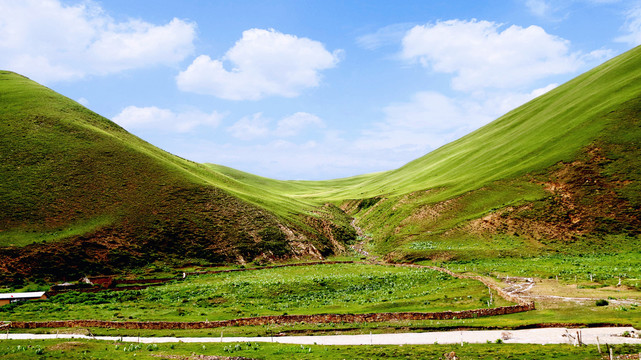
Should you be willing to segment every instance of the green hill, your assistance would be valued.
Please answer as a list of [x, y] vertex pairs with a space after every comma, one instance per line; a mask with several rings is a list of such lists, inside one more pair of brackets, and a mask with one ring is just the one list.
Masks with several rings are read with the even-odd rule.
[[[356, 201], [345, 205], [379, 241], [379, 250], [384, 253], [424, 248], [405, 258], [438, 257], [446, 258], [457, 257], [471, 258], [498, 253], [539, 253], [544, 250], [563, 251], [582, 249], [586, 252], [595, 251], [594, 243], [612, 249], [621, 249], [623, 244], [637, 243], [641, 225], [639, 220], [641, 165], [639, 158], [641, 138], [641, 46], [603, 64], [512, 111], [486, 126], [396, 170], [371, 176], [364, 181], [354, 179], [359, 185], [353, 188], [336, 186], [332, 199], [371, 198], [365, 203]], [[616, 241], [606, 236], [620, 236]]]
[[[264, 185], [303, 200], [314, 202], [331, 201], [359, 220], [360, 226], [373, 235], [378, 252], [405, 260], [466, 258], [504, 254], [539, 254], [546, 251], [593, 251], [605, 242], [610, 250], [638, 241], [641, 168], [639, 160], [641, 89], [641, 47], [637, 47], [601, 65], [512, 111], [493, 122], [396, 170], [322, 182], [283, 182], [262, 179], [220, 167], [217, 170], [246, 183]], [[611, 234], [619, 240], [602, 240]]]
[[89, 273], [113, 272], [125, 267], [140, 266], [156, 260], [199, 259], [211, 262], [250, 261], [264, 253], [268, 256], [281, 256], [292, 253], [330, 254], [342, 245], [333, 242], [332, 229], [319, 226], [322, 216], [312, 213], [313, 205], [248, 185], [211, 170], [207, 167], [173, 156], [133, 136], [117, 125], [62, 96], [17, 74], [4, 71], [0, 73], [0, 194], [0, 267], [3, 274], [27, 274], [61, 277]]
[[156, 261], [249, 261], [257, 257], [281, 257], [306, 254], [318, 257], [340, 251], [356, 234], [349, 224], [352, 216], [373, 239], [373, 249], [393, 260], [464, 260], [555, 253], [589, 253], [639, 247], [641, 180], [640, 142], [641, 138], [641, 46], [609, 61], [514, 110], [482, 128], [396, 170], [327, 181], [284, 181], [268, 179], [214, 164], [198, 164], [173, 156], [131, 135], [117, 125], [66, 98], [17, 74], [0, 71], [0, 181], [0, 267], [3, 273], [61, 277], [85, 273], [113, 272], [124, 266], [137, 266]]

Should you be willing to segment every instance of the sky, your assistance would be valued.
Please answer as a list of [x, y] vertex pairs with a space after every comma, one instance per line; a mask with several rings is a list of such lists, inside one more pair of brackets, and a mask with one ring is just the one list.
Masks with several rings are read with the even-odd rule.
[[16, 71], [88, 107], [150, 143], [176, 155], [196, 162], [220, 164], [270, 178], [320, 180], [394, 169], [484, 125], [520, 105], [611, 58], [641, 44], [641, 0], [523, 0], [479, 1], [275, 0], [265, 1], [135, 0], [84, 1], [42, 0], [0, 0], [0, 69]]

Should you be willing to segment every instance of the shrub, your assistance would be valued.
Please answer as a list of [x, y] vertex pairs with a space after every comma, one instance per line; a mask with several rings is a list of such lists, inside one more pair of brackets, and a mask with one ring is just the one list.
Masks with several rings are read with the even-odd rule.
[[596, 301], [596, 306], [605, 306], [609, 305], [609, 302], [607, 300], [603, 299], [600, 299]]
[[270, 252], [276, 256], [279, 257], [287, 254], [291, 251], [287, 240], [285, 235], [277, 228], [269, 227], [259, 232], [259, 234], [262, 240], [262, 252]]

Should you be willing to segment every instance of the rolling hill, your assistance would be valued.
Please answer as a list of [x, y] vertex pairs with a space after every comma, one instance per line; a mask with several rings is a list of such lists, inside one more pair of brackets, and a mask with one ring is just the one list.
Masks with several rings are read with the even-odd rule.
[[325, 224], [321, 211], [313, 205], [241, 183], [228, 176], [211, 171], [208, 167], [173, 156], [133, 136], [117, 125], [53, 91], [17, 74], [4, 71], [0, 73], [0, 180], [0, 268], [3, 275], [11, 278], [26, 276], [74, 277], [86, 273], [107, 273], [144, 265], [157, 260], [224, 262], [250, 261], [262, 254], [273, 257], [294, 254], [328, 255], [344, 246], [334, 238], [332, 231], [348, 225]]
[[117, 125], [62, 96], [19, 75], [0, 71], [0, 180], [0, 267], [8, 282], [17, 274], [58, 278], [87, 273], [106, 273], [159, 261], [241, 262], [263, 257], [322, 256], [341, 251], [356, 236], [349, 224], [352, 216], [373, 239], [373, 248], [391, 260], [400, 261], [469, 259], [560, 252], [614, 251], [639, 244], [641, 193], [641, 151], [641, 46], [605, 63], [514, 110], [491, 123], [396, 170], [327, 181], [284, 181], [268, 179], [218, 165], [195, 163], [173, 156], [131, 135]]
[[375, 237], [375, 249], [393, 259], [402, 260], [472, 258], [484, 256], [538, 254], [548, 251], [583, 251], [588, 253], [605, 246], [609, 250], [626, 248], [639, 243], [638, 235], [641, 225], [639, 218], [641, 167], [639, 162], [641, 135], [639, 120], [641, 116], [641, 47], [637, 47], [591, 70], [510, 112], [491, 123], [396, 170], [322, 182], [285, 182], [269, 181], [220, 167], [216, 170], [247, 183], [261, 184], [308, 201], [331, 201], [359, 220], [360, 226]]

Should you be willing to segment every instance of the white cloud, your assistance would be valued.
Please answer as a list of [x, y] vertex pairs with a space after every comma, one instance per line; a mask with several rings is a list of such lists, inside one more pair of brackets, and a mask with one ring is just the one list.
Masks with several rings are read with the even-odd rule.
[[286, 137], [298, 135], [300, 133], [306, 128], [311, 126], [315, 127], [324, 128], [325, 126], [324, 122], [318, 116], [311, 114], [303, 112], [298, 112], [294, 114], [289, 116], [282, 119], [278, 122], [277, 127], [275, 131], [278, 136]]
[[583, 63], [579, 54], [569, 52], [569, 42], [561, 38], [548, 34], [541, 28], [537, 26], [522, 27], [514, 25], [501, 30], [503, 26], [494, 22], [473, 20], [469, 21], [450, 20], [415, 27], [409, 31], [403, 39], [402, 58], [411, 61], [415, 61], [436, 72], [453, 74], [452, 87], [457, 90], [474, 91], [491, 88], [500, 89], [518, 88], [551, 75], [563, 74], [576, 71]]
[[[339, 61], [341, 51], [328, 52], [320, 42], [309, 39], [281, 33], [274, 30], [252, 29], [243, 32], [242, 38], [219, 60], [215, 60], [205, 55], [198, 56], [189, 67], [177, 76], [177, 86], [184, 91], [212, 95], [220, 98], [234, 100], [255, 100], [270, 96], [296, 97], [303, 89], [319, 86], [320, 80], [320, 71], [334, 67]], [[230, 65], [229, 70], [224, 67]]]
[[150, 107], [144, 107], [128, 106], [112, 119], [114, 122], [129, 130], [144, 129], [148, 129], [183, 133], [192, 131], [199, 127], [207, 127], [214, 128], [218, 126], [225, 115], [217, 112], [207, 113], [196, 111], [175, 112], [171, 110], [159, 108], [154, 106]]
[[503, 92], [492, 94], [481, 101], [481, 107], [485, 109], [489, 116], [491, 116], [493, 120], [527, 102], [552, 90], [558, 86], [555, 82], [544, 87], [535, 89], [528, 93], [507, 92]]
[[80, 104], [86, 107], [90, 106], [89, 105], [89, 101], [86, 98], [82, 97], [80, 99], [79, 97], [76, 101]]
[[266, 137], [275, 138], [291, 137], [301, 134], [304, 130], [312, 127], [319, 128], [325, 128], [325, 123], [318, 116], [304, 112], [298, 112], [278, 120], [275, 128], [272, 128], [270, 119], [264, 117], [262, 113], [256, 113], [250, 116], [244, 117], [226, 129], [236, 138], [242, 140], [253, 140]]
[[243, 140], [252, 140], [269, 135], [270, 131], [269, 126], [269, 120], [263, 117], [261, 113], [256, 113], [252, 115], [244, 117], [239, 120], [231, 126], [227, 128], [227, 131], [231, 133], [233, 137]]
[[550, 5], [544, 0], [526, 0], [526, 4], [525, 2], [526, 7], [530, 10], [530, 12], [538, 16], [542, 17], [547, 15], [550, 10]]
[[363, 132], [361, 138], [356, 141], [356, 146], [362, 150], [384, 149], [388, 151], [407, 153], [411, 156], [419, 156], [452, 140], [494, 119], [484, 113], [477, 103], [451, 98], [436, 92], [426, 91], [416, 93], [409, 102], [391, 104], [383, 109], [385, 115], [384, 121]]
[[165, 25], [155, 25], [139, 20], [129, 20], [125, 22], [117, 22], [106, 14], [98, 4], [90, 1], [84, 1], [76, 5], [66, 5], [56, 0], [0, 1], [0, 68], [16, 71], [44, 83], [65, 80], [79, 79], [89, 75], [105, 75], [125, 70], [157, 65], [174, 65], [193, 52], [193, 41], [195, 37], [195, 25], [175, 18]]
[[400, 23], [386, 26], [377, 30], [376, 32], [360, 36], [356, 39], [356, 43], [363, 48], [370, 50], [374, 50], [387, 45], [397, 45], [405, 35], [413, 26], [408, 23]]
[[621, 42], [627, 43], [633, 46], [640, 45], [641, 43], [641, 6], [628, 10], [625, 24], [622, 29], [627, 33], [622, 36], [617, 38], [616, 41]]
[[402, 153], [407, 161], [411, 160], [460, 137], [492, 121], [511, 110], [542, 94], [555, 88], [558, 84], [551, 84], [543, 88], [536, 89], [528, 93], [506, 92], [498, 92], [490, 94], [485, 94], [479, 98], [468, 97], [464, 98], [452, 98], [436, 92], [428, 91], [416, 93], [410, 101], [391, 104], [384, 108], [384, 121], [363, 132], [362, 136], [355, 141], [355, 146], [360, 149], [369, 151], [384, 150], [397, 153]]

